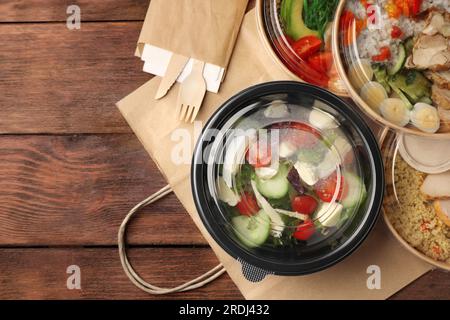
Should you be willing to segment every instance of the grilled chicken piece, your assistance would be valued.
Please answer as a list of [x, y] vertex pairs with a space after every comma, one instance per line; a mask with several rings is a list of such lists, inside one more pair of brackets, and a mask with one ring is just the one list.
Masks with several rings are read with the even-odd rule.
[[427, 17], [425, 28], [417, 39], [413, 48], [412, 53], [408, 58], [405, 65], [408, 68], [414, 68], [424, 70], [428, 69], [434, 71], [445, 71], [450, 70], [450, 13], [442, 11], [432, 10]]
[[445, 224], [450, 227], [450, 200], [435, 200], [433, 204], [434, 208], [439, 219]]
[[426, 21], [426, 25], [422, 33], [431, 36], [439, 33], [445, 37], [450, 37], [450, 13], [446, 12], [438, 11], [431, 11], [428, 16]]
[[421, 192], [427, 200], [442, 199], [450, 199], [450, 170], [440, 174], [430, 174], [425, 178], [423, 183], [420, 189]]
[[432, 99], [435, 104], [445, 110], [450, 110], [450, 90], [440, 88], [436, 85], [432, 85]]
[[450, 69], [450, 47], [449, 40], [439, 33], [432, 36], [421, 34], [415, 43], [412, 54], [405, 65], [410, 68], [415, 68], [424, 70], [429, 69], [433, 71], [445, 71]]
[[427, 78], [440, 88], [450, 90], [450, 71], [443, 71], [437, 72], [431, 71], [427, 71], [424, 73]]

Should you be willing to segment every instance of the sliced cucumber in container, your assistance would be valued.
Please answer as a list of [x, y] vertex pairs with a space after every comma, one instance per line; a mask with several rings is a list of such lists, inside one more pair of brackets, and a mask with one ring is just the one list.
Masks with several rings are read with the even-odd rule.
[[242, 215], [233, 217], [231, 221], [234, 228], [234, 231], [238, 239], [246, 246], [250, 248], [257, 247], [261, 245], [266, 241], [269, 236], [270, 232], [270, 219], [268, 215], [262, 210], [253, 216], [246, 216]]
[[258, 190], [256, 182], [252, 180], [251, 183], [258, 205], [260, 206], [269, 217], [271, 224], [271, 234], [276, 238], [280, 238], [284, 230], [285, 226], [284, 222], [280, 215], [271, 205]]
[[361, 178], [356, 175], [352, 173], [346, 172], [344, 175], [344, 179], [346, 182], [348, 187], [348, 191], [346, 196], [341, 202], [344, 208], [354, 208], [360, 205], [366, 197], [367, 193], [365, 185]]
[[399, 50], [396, 61], [394, 61], [393, 65], [389, 68], [388, 69], [388, 74], [392, 76], [393, 75], [394, 75], [400, 71], [404, 65], [406, 60], [406, 53], [405, 46], [402, 44], [399, 45]]
[[289, 187], [289, 182], [287, 178], [288, 173], [289, 169], [285, 164], [281, 164], [276, 175], [270, 179], [262, 179], [257, 176], [256, 179], [256, 185], [259, 192], [264, 196], [268, 198], [275, 199], [279, 199], [283, 197], [288, 193]]

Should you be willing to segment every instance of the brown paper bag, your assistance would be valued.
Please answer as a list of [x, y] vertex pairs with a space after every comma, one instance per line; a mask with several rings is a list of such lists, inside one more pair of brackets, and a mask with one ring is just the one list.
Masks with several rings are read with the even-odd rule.
[[[248, 299], [385, 299], [432, 268], [429, 265], [419, 260], [402, 247], [390, 234], [381, 219], [375, 229], [361, 247], [353, 254], [342, 262], [331, 268], [313, 275], [290, 277], [269, 275], [259, 282], [251, 282], [244, 277], [241, 264], [226, 253], [215, 243], [204, 227], [196, 211], [190, 188], [190, 165], [175, 165], [170, 158], [173, 147], [177, 142], [172, 140], [172, 132], [177, 128], [185, 130], [197, 138], [202, 126], [180, 123], [175, 117], [175, 105], [178, 84], [165, 99], [158, 101], [152, 99], [159, 83], [159, 79], [153, 79], [118, 103], [118, 107], [144, 146], [163, 173], [178, 197], [244, 296]], [[204, 121], [228, 98], [244, 88], [257, 83], [273, 80], [285, 80], [288, 76], [276, 66], [264, 49], [258, 37], [254, 9], [246, 15], [240, 32], [229, 68], [227, 79], [219, 94], [207, 94], [198, 119]], [[369, 273], [381, 271], [381, 289], [368, 289]]]
[[138, 42], [136, 55], [140, 57], [145, 44], [150, 44], [179, 54], [226, 68], [233, 50], [238, 32], [249, 0], [152, 0], [150, 4]]

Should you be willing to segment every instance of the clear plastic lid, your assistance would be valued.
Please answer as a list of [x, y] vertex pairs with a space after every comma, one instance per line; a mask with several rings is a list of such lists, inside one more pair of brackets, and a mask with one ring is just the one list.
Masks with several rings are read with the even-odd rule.
[[425, 0], [421, 1], [361, 0], [342, 1], [337, 10], [338, 17], [334, 24], [334, 34], [336, 47], [335, 54], [339, 73], [346, 84], [353, 99], [373, 118], [385, 125], [402, 132], [427, 136], [431, 135], [450, 136], [450, 43], [449, 39], [450, 17], [450, 9], [448, 1], [439, 1]]
[[[332, 21], [338, 0], [323, 0], [311, 5], [304, 6], [304, 0], [269, 0], [260, 2], [266, 40], [279, 61], [286, 68], [295, 76], [306, 82], [326, 88], [339, 95], [347, 95], [346, 88], [341, 80], [335, 67], [331, 50], [331, 41]], [[318, 11], [322, 12], [322, 15], [317, 15]]]
[[[202, 199], [198, 200], [200, 211], [216, 239], [226, 248], [230, 247], [229, 241], [251, 256], [281, 264], [320, 260], [340, 251], [341, 259], [353, 240], [360, 244], [363, 229], [370, 228], [377, 216], [377, 196], [381, 204], [382, 191], [375, 195], [376, 181], [383, 172], [377, 172], [373, 153], [378, 150], [374, 137], [364, 137], [361, 129], [368, 130], [363, 124], [348, 116], [342, 106], [330, 105], [323, 97], [295, 90], [288, 94], [268, 94], [249, 101], [243, 105], [234, 107], [236, 111], [224, 122], [216, 133], [203, 135], [203, 139], [215, 141], [207, 146], [206, 171], [194, 171], [194, 179]], [[323, 268], [327, 264], [322, 260], [315, 268]], [[205, 180], [205, 187], [198, 186], [202, 176]], [[202, 198], [202, 188], [207, 188], [205, 199]], [[378, 164], [381, 169], [381, 156]]]
[[383, 206], [385, 219], [389, 227], [396, 237], [412, 252], [424, 260], [446, 270], [450, 270], [450, 156], [448, 152], [450, 148], [450, 139], [446, 140], [426, 138], [415, 135], [394, 134], [390, 132], [383, 141], [383, 155], [385, 164], [387, 188]]

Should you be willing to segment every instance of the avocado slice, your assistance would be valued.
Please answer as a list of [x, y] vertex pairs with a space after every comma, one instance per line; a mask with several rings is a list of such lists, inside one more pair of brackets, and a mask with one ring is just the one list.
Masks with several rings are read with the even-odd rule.
[[[301, 38], [305, 36], [312, 35], [316, 36], [320, 38], [319, 32], [314, 30], [309, 29], [305, 24], [303, 20], [303, 12], [304, 0], [283, 0], [282, 9], [281, 11], [284, 16], [285, 22], [285, 28], [286, 34], [296, 41]], [[283, 12], [283, 3], [285, 7]]]
[[292, 0], [283, 0], [281, 4], [280, 15], [283, 25], [286, 26], [288, 22], [288, 13]]

